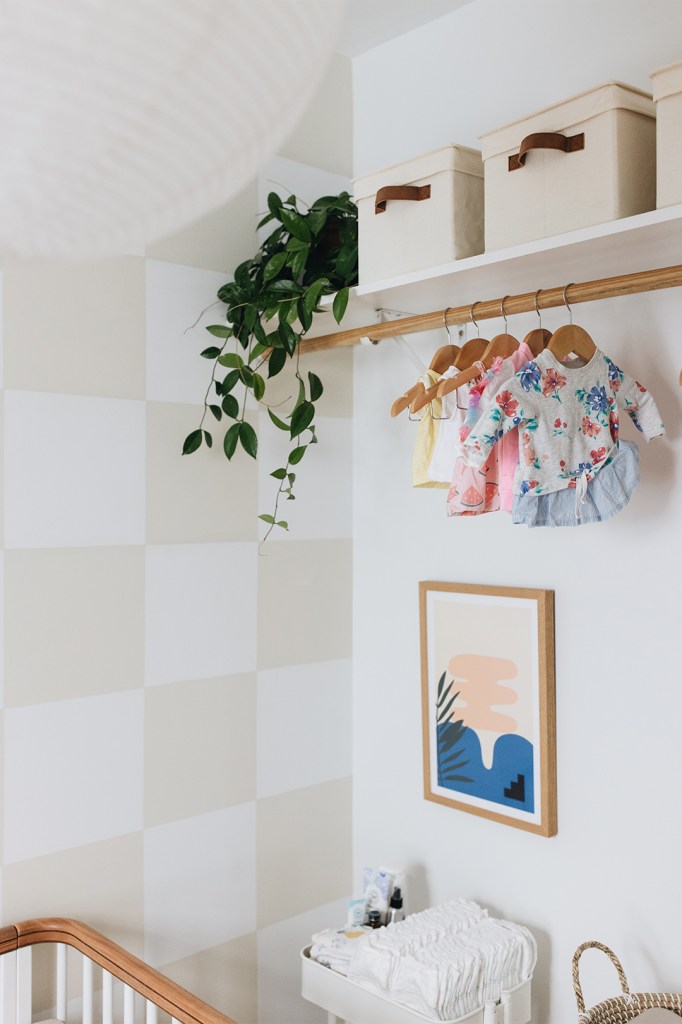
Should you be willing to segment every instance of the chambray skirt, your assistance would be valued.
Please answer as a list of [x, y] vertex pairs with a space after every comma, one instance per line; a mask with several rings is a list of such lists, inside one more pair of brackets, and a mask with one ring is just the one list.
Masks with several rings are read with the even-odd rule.
[[512, 519], [514, 524], [524, 524], [531, 528], [577, 526], [606, 520], [615, 515], [627, 505], [640, 480], [639, 469], [639, 451], [637, 445], [630, 441], [620, 441], [618, 450], [611, 463], [599, 471], [588, 484], [584, 502], [579, 503], [579, 515], [576, 514], [576, 492], [573, 487], [537, 496], [529, 494], [514, 496]]

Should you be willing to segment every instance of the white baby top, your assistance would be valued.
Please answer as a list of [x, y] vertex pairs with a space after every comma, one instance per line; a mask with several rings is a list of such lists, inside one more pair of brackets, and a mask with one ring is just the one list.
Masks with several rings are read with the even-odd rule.
[[617, 449], [619, 422], [618, 409], [627, 411], [636, 426], [649, 440], [664, 433], [664, 427], [653, 398], [643, 386], [627, 375], [598, 349], [588, 363], [577, 367], [560, 363], [549, 350], [545, 350], [496, 391], [492, 407], [476, 424], [462, 446], [463, 457], [468, 465], [479, 467], [484, 464], [492, 448], [502, 436], [515, 426], [519, 426], [519, 462], [514, 481], [514, 493], [543, 494], [575, 486], [580, 477], [584, 483], [593, 478], [598, 470], [608, 463]]
[[[428, 475], [431, 480], [450, 484], [452, 478], [455, 462], [460, 450], [460, 433], [468, 408], [468, 386], [463, 386], [443, 397], [442, 402], [441, 417], [435, 448], [428, 469]], [[458, 375], [461, 371], [452, 365], [442, 376], [441, 380], [446, 380]]]

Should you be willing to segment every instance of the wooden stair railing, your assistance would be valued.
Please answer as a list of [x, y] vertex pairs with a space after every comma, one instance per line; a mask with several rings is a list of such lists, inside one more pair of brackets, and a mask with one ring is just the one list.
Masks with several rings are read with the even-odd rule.
[[98, 932], [80, 921], [63, 918], [37, 918], [0, 928], [0, 955], [41, 943], [60, 943], [75, 949], [165, 1012], [181, 1024], [237, 1024], [232, 1018], [226, 1016]]

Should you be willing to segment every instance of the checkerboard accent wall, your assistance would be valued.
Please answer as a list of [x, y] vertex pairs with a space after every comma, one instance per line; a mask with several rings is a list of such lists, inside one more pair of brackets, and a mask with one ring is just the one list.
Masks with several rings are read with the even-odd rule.
[[[297, 499], [285, 508], [292, 528], [259, 550], [257, 513], [271, 511], [278, 439], [264, 434], [259, 465], [241, 454], [228, 466], [220, 445], [182, 458], [182, 439], [196, 424], [210, 366], [198, 357], [213, 310], [188, 332], [226, 275], [162, 260], [124, 257], [82, 267], [48, 265], [13, 268], [4, 272], [2, 417], [4, 421], [2, 530], [3, 656], [2, 922], [42, 915], [81, 917], [243, 1023], [302, 1024], [319, 1020], [319, 1011], [298, 997], [298, 951], [313, 931], [343, 919], [343, 901], [351, 891], [351, 353], [324, 353], [303, 361], [325, 381], [318, 428], [320, 443], [300, 465]], [[286, 398], [292, 381], [277, 380], [273, 402]]]

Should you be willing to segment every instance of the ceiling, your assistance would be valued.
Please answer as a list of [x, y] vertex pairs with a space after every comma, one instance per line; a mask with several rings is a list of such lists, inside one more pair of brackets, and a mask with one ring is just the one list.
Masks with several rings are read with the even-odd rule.
[[463, 6], [473, 0], [349, 0], [344, 22], [335, 50], [349, 57], [355, 57], [387, 41], [443, 16]]

